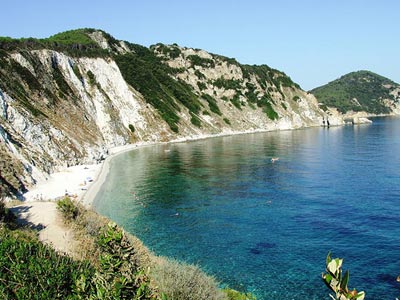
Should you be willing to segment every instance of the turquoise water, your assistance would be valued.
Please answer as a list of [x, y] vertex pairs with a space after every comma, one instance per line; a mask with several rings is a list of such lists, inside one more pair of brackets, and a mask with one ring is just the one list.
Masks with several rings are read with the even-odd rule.
[[[400, 270], [400, 118], [377, 118], [372, 125], [349, 126], [251, 134], [209, 139], [195, 142], [147, 147], [119, 155], [113, 159], [110, 174], [94, 204], [99, 212], [111, 218], [144, 241], [147, 246], [158, 254], [197, 264], [220, 281], [240, 290], [251, 291], [260, 299], [329, 299], [327, 290], [320, 278], [325, 266], [325, 257], [330, 250], [334, 256], [345, 257], [344, 268], [351, 270], [349, 287], [367, 291], [367, 299], [393, 299], [400, 296], [400, 283], [395, 282]], [[280, 157], [279, 161], [271, 164], [270, 157]]]

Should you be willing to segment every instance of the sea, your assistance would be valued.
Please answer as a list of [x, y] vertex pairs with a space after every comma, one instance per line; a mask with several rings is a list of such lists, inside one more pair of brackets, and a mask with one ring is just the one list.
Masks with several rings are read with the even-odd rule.
[[[366, 291], [366, 299], [395, 299], [400, 296], [400, 283], [395, 280], [400, 274], [400, 117], [374, 118], [372, 124], [342, 126], [326, 128], [320, 127], [297, 130], [248, 134], [211, 138], [197, 141], [149, 146], [121, 154], [112, 159], [108, 177], [94, 201], [94, 208], [100, 213], [110, 218], [143, 241], [146, 246], [157, 254], [198, 265], [206, 272], [217, 278], [221, 285], [252, 293], [259, 299], [329, 299], [329, 291], [321, 279], [327, 255], [344, 258], [343, 269], [350, 270], [349, 288]], [[272, 163], [271, 158], [280, 158]]]

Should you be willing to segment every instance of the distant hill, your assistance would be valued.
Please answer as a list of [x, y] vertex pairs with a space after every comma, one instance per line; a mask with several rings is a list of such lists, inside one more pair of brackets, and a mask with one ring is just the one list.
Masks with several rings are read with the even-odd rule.
[[389, 114], [393, 112], [400, 101], [400, 85], [389, 79], [369, 71], [356, 71], [343, 76], [323, 86], [311, 90], [311, 93], [315, 95], [319, 102], [326, 106], [332, 107], [336, 107], [340, 112], [345, 113], [349, 111], [364, 111], [373, 114]]

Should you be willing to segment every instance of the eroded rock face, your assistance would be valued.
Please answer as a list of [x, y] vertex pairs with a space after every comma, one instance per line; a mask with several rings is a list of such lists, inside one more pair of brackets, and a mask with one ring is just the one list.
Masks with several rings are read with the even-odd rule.
[[[174, 71], [166, 75], [183, 84], [190, 95], [198, 99], [201, 108], [195, 116], [182, 102], [176, 101], [173, 106], [179, 119], [177, 132], [172, 130], [159, 108], [155, 108], [144, 95], [127, 83], [120, 68], [110, 55], [94, 57], [73, 57], [65, 53], [49, 49], [2, 52], [0, 58], [0, 137], [2, 160], [2, 173], [0, 177], [3, 193], [20, 193], [59, 168], [84, 163], [93, 163], [105, 157], [109, 148], [137, 142], [161, 142], [207, 135], [258, 130], [279, 130], [321, 125], [326, 113], [321, 110], [314, 96], [303, 91], [283, 73], [265, 66], [260, 69], [247, 67], [201, 50], [178, 47], [173, 58], [156, 47], [150, 51]], [[118, 55], [129, 53], [136, 54], [125, 41], [112, 45], [101, 32], [92, 32], [90, 36], [104, 49]], [[330, 113], [330, 124], [340, 124], [344, 121], [340, 116]], [[163, 87], [168, 95], [173, 94], [173, 90]]]

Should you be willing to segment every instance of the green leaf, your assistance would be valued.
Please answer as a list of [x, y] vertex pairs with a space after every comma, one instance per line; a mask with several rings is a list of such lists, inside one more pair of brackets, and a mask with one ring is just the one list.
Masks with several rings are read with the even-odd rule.
[[346, 292], [348, 291], [348, 287], [347, 287], [349, 279], [349, 271], [346, 271], [344, 276], [342, 280], [340, 285], [341, 289], [345, 291]]
[[333, 277], [332, 276], [332, 275], [328, 273], [329, 274], [324, 274], [323, 279], [324, 279], [326, 283], [330, 284], [330, 281], [331, 283]]
[[331, 254], [330, 250], [326, 258], [326, 265], [328, 265], [331, 261], [332, 260], [330, 254], [331, 256]]

